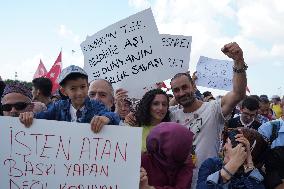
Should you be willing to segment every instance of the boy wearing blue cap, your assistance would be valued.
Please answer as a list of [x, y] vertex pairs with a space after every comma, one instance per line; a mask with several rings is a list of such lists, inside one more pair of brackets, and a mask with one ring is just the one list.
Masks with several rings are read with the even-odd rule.
[[87, 123], [91, 123], [91, 127], [94, 132], [99, 132], [103, 126], [107, 124], [118, 125], [120, 120], [119, 121], [119, 116], [115, 113], [108, 111], [104, 104], [99, 101], [89, 99], [88, 94], [88, 76], [86, 72], [81, 68], [77, 66], [72, 65], [62, 70], [58, 82], [61, 87], [61, 91], [64, 95], [70, 98], [66, 100], [60, 100], [54, 104], [45, 111], [35, 114], [35, 115], [31, 112], [26, 112], [19, 115], [20, 120], [25, 126], [29, 126], [32, 124], [33, 118], [42, 119], [63, 121], [74, 122]]

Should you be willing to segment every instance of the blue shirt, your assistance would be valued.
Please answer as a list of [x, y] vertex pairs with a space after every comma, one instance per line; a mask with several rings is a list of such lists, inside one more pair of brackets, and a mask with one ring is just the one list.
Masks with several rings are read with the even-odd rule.
[[249, 173], [244, 173], [242, 176], [238, 177], [232, 177], [228, 182], [224, 183], [223, 184], [222, 179], [220, 176], [220, 170], [222, 169], [223, 163], [221, 159], [216, 157], [217, 158], [209, 158], [203, 162], [199, 170], [198, 176], [197, 185], [196, 189], [230, 189], [234, 188], [251, 189], [265, 189], [263, 182], [262, 182], [264, 178], [263, 177], [258, 170], [259, 169], [255, 169]]
[[51, 107], [51, 106], [55, 103], [51, 101], [51, 102], [46, 105], [47, 109]]
[[261, 124], [268, 122], [269, 122], [269, 119], [266, 117], [262, 115], [258, 114], [256, 118]]
[[[278, 137], [272, 142], [271, 147], [272, 148], [279, 146], [284, 146], [284, 121], [280, 118], [274, 121], [280, 121], [280, 128], [278, 132]], [[258, 132], [262, 135], [263, 135], [265, 139], [269, 140], [272, 134], [272, 126], [270, 122], [266, 122], [259, 127]]]
[[[91, 100], [88, 96], [85, 100], [84, 104], [85, 108], [82, 112], [82, 116], [79, 121], [81, 123], [90, 123], [93, 117], [96, 116], [104, 116], [109, 118], [110, 120], [109, 125], [118, 125], [120, 121], [120, 120], [119, 116], [115, 113], [114, 112], [110, 112], [104, 104], [99, 101], [95, 100]], [[64, 121], [71, 122], [71, 118], [70, 109], [71, 101], [72, 100], [69, 99], [65, 100], [60, 100], [54, 103], [45, 111], [35, 114], [35, 118], [38, 119], [44, 119], [51, 120]]]

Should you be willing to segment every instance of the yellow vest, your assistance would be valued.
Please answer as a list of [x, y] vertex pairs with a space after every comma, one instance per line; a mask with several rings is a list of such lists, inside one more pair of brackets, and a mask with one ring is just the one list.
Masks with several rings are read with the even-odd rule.
[[278, 105], [272, 105], [272, 110], [275, 112], [277, 120], [279, 118], [280, 118], [283, 112], [282, 111], [282, 106], [281, 108], [280, 104], [276, 104]]

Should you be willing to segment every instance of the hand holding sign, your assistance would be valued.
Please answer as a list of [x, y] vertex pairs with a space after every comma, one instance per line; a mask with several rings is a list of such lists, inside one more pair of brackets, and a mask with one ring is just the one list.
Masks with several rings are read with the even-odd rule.
[[25, 125], [25, 127], [29, 127], [31, 126], [33, 122], [34, 114], [33, 112], [23, 112], [25, 113], [20, 113], [19, 118], [21, 122], [21, 123]]
[[192, 79], [194, 83], [195, 83], [195, 82], [198, 78], [196, 74], [198, 73], [195, 71], [192, 76]]
[[142, 189], [151, 189], [151, 188], [148, 183], [148, 178], [146, 170], [142, 167], [140, 169], [140, 183], [139, 188]]
[[104, 116], [94, 116], [91, 121], [91, 129], [96, 133], [100, 132], [100, 131], [104, 125], [108, 124], [110, 121], [110, 119]]

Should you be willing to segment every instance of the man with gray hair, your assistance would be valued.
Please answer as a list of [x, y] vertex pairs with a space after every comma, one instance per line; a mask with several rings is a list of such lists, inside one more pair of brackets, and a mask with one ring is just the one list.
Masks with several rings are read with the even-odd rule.
[[122, 89], [117, 89], [114, 96], [114, 90], [112, 84], [108, 81], [104, 79], [99, 79], [91, 82], [90, 85], [88, 92], [88, 96], [92, 99], [98, 100], [100, 101], [112, 111], [116, 112], [120, 117], [122, 121], [123, 121], [125, 117], [130, 111], [131, 106], [131, 102], [127, 99], [127, 91]]
[[102, 102], [109, 110], [111, 110], [114, 104], [114, 90], [111, 83], [108, 81], [103, 79], [99, 79], [91, 82], [90, 85], [88, 92], [88, 96], [92, 99], [98, 100]]

